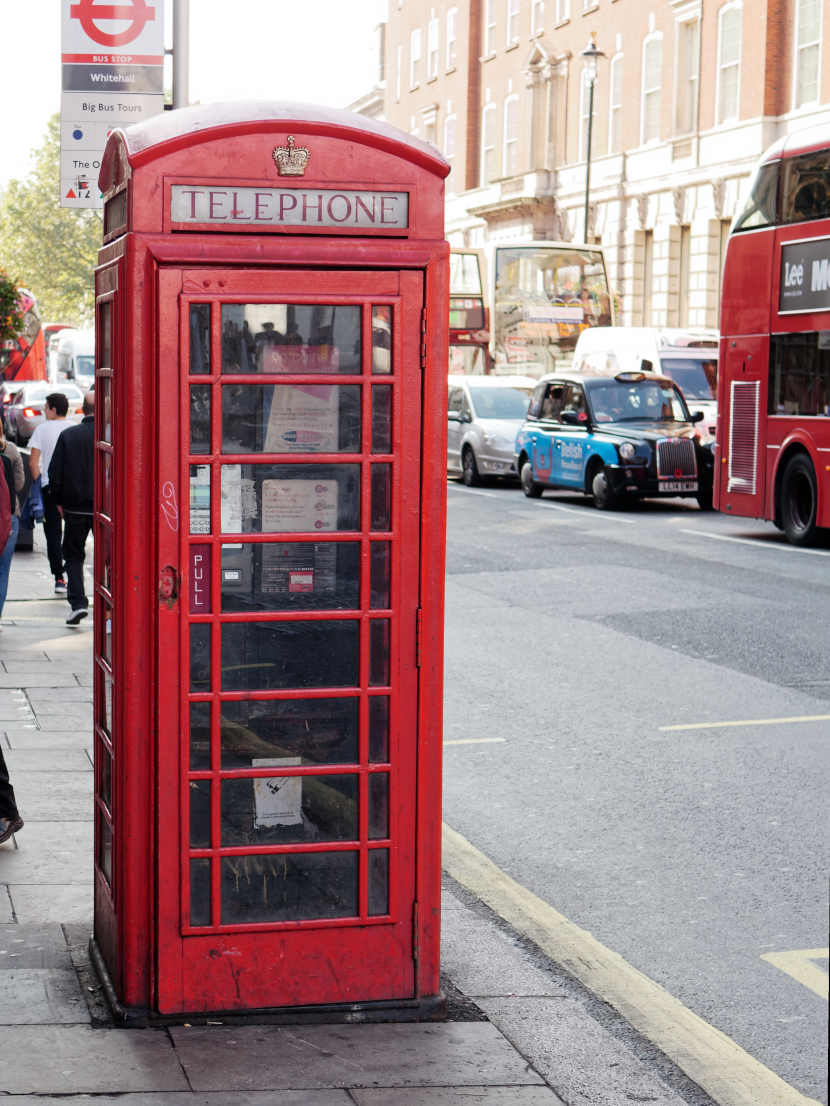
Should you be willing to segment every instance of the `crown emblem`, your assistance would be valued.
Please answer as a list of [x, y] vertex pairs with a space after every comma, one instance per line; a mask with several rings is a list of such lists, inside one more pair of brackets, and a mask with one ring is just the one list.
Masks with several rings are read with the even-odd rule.
[[304, 174], [311, 153], [306, 147], [294, 147], [295, 140], [293, 134], [287, 137], [288, 147], [277, 146], [273, 152], [273, 157], [281, 176], [300, 176]]

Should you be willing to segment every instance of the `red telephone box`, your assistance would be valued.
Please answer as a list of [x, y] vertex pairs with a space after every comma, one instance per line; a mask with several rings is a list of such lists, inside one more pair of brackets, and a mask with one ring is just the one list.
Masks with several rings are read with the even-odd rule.
[[387, 1020], [443, 1017], [439, 985], [441, 746], [448, 248], [443, 239], [443, 181], [449, 167], [433, 146], [356, 114], [292, 104], [245, 103], [189, 108], [111, 134], [103, 159], [104, 243], [96, 272], [97, 324], [95, 578], [96, 844], [94, 961], [121, 1025], [215, 1017], [261, 1020]]

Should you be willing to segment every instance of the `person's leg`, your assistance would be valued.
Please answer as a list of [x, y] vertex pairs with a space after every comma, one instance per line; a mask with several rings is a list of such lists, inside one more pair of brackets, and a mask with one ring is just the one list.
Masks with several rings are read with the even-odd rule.
[[10, 536], [0, 556], [0, 615], [1, 617], [7, 593], [10, 569], [19, 530], [19, 520], [18, 516], [12, 516], [12, 524]]
[[61, 553], [62, 521], [57, 505], [52, 501], [48, 486], [42, 489], [42, 496], [44, 508], [44, 516], [43, 523], [46, 540], [48, 557], [51, 571], [56, 580], [63, 578], [64, 572], [63, 559]]
[[64, 523], [63, 556], [65, 562], [67, 581], [67, 598], [73, 611], [81, 609], [88, 609], [89, 603], [85, 594], [84, 577], [85, 544], [91, 528], [92, 516], [78, 515], [66, 512]]
[[14, 791], [9, 779], [9, 773], [3, 755], [2, 746], [0, 746], [0, 833], [4, 828], [1, 822], [5, 821], [14, 824], [20, 819], [15, 799]]

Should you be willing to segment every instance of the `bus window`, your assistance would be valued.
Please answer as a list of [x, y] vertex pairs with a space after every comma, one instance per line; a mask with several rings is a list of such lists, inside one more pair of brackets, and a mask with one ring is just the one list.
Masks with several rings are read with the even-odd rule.
[[732, 234], [745, 230], [774, 225], [776, 221], [776, 209], [780, 163], [776, 161], [757, 167], [750, 180], [749, 194], [744, 206], [731, 228]]
[[450, 257], [450, 295], [482, 295], [482, 288], [478, 257], [474, 254], [468, 254], [451, 252]]
[[830, 213], [830, 150], [826, 149], [785, 159], [783, 163], [782, 198], [782, 223], [795, 223], [829, 217]]
[[772, 335], [770, 342], [770, 375], [768, 395], [768, 414], [794, 416], [830, 416], [830, 351], [823, 342], [826, 331]]
[[539, 376], [570, 364], [579, 334], [588, 327], [612, 325], [613, 317], [602, 251], [576, 247], [538, 244], [534, 245], [497, 248], [495, 252], [495, 348], [496, 370]]

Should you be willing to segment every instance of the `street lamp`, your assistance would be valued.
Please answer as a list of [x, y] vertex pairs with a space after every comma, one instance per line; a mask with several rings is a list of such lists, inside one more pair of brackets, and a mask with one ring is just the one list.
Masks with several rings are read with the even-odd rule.
[[589, 102], [587, 143], [585, 202], [585, 240], [587, 244], [588, 238], [591, 155], [594, 91], [597, 74], [597, 65], [598, 59], [607, 57], [602, 51], [598, 50], [595, 41], [597, 32], [591, 32], [591, 41], [588, 47], [580, 53], [580, 57], [584, 59], [586, 76], [589, 84]]

